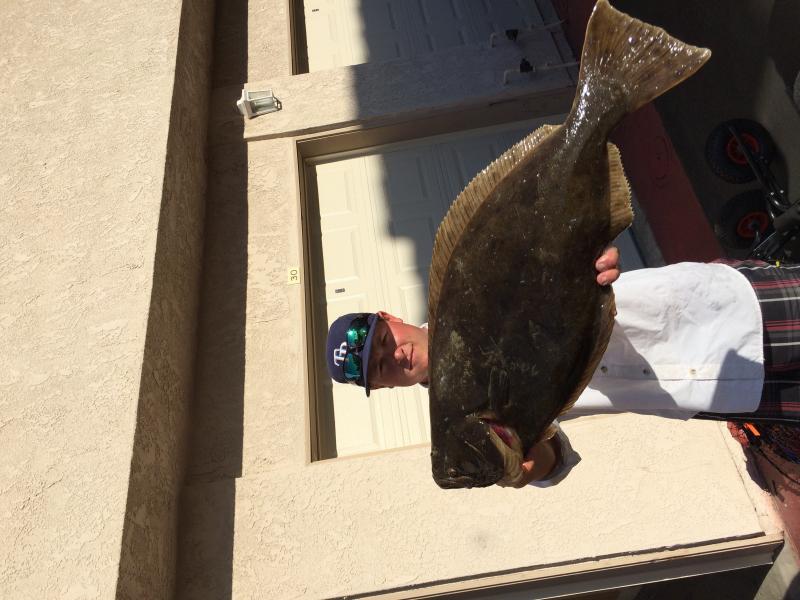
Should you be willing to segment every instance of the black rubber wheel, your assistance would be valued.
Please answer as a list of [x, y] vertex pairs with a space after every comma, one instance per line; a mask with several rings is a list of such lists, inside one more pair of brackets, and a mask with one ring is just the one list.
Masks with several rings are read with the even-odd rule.
[[733, 197], [720, 210], [719, 218], [714, 227], [716, 235], [722, 244], [732, 249], [746, 249], [751, 247], [755, 241], [756, 232], [760, 233], [762, 240], [773, 232], [773, 227], [770, 216], [766, 208], [766, 202], [762, 191], [753, 190]]
[[755, 176], [748, 165], [747, 161], [738, 144], [728, 128], [732, 124], [742, 139], [754, 156], [760, 156], [765, 165], [771, 162], [775, 154], [775, 146], [770, 135], [765, 128], [758, 123], [748, 119], [734, 119], [722, 123], [715, 128], [708, 137], [706, 145], [706, 158], [712, 171], [722, 179], [732, 183], [746, 183], [754, 180]]

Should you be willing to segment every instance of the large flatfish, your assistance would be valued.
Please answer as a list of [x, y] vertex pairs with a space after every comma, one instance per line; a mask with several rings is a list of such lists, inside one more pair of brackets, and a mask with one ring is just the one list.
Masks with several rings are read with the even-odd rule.
[[597, 285], [594, 263], [605, 247], [632, 222], [630, 194], [618, 150], [607, 141], [610, 131], [623, 117], [695, 73], [710, 56], [710, 51], [685, 44], [660, 29], [617, 11], [604, 0], [598, 0], [588, 24], [575, 100], [563, 125], [539, 127], [476, 176], [452, 204], [436, 235], [429, 282], [429, 374], [433, 478], [443, 488], [522, 484], [522, 456], [533, 444], [551, 434], [553, 420], [571, 407], [592, 376], [608, 344], [616, 312], [612, 288]]

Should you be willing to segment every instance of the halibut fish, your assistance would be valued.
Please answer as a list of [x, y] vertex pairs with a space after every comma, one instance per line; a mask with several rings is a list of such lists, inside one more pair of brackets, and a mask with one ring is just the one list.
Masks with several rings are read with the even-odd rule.
[[562, 125], [541, 127], [515, 145], [475, 177], [453, 203], [437, 231], [429, 279], [429, 384], [433, 477], [441, 488], [481, 487], [496, 484], [520, 487], [523, 456], [535, 443], [553, 434], [552, 421], [571, 407], [590, 380], [608, 344], [616, 312], [612, 287], [597, 285], [594, 263], [607, 245], [633, 221], [629, 191], [618, 150], [607, 141], [610, 132], [622, 118], [692, 75], [708, 60], [711, 51], [685, 44], [660, 29], [617, 11], [604, 0], [598, 0], [588, 23], [576, 93], [571, 111]]

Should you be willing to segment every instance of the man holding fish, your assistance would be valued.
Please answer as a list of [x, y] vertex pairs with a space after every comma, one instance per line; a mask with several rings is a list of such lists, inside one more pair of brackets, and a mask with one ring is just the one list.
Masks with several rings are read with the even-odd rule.
[[[339, 317], [330, 327], [327, 342], [328, 371], [335, 381], [365, 387], [367, 397], [371, 390], [384, 388], [405, 387], [418, 384], [428, 387], [428, 336], [427, 325], [417, 326], [404, 323], [402, 319], [383, 311], [375, 313], [353, 313]], [[575, 462], [574, 456], [567, 456], [568, 440], [559, 431], [559, 435], [534, 445], [528, 452], [522, 466], [526, 474], [524, 484], [537, 481], [554, 482], [557, 475], [559, 482], [567, 473], [571, 462]], [[620, 274], [618, 267], [619, 253], [615, 247], [609, 247], [596, 263], [598, 285], [608, 285], [616, 281]]]
[[[685, 263], [654, 269], [644, 269], [619, 276], [617, 248], [609, 247], [595, 264], [599, 286], [613, 284], [619, 313], [604, 359], [570, 412], [575, 415], [605, 412], [632, 412], [672, 418], [731, 419], [800, 424], [800, 334], [791, 333], [800, 323], [800, 298], [800, 267], [773, 267], [763, 263], [707, 264]], [[334, 321], [329, 330], [327, 348], [329, 372], [334, 381], [362, 386], [366, 391], [428, 383], [428, 327], [414, 326], [387, 312], [345, 314]], [[513, 487], [529, 484], [550, 485], [563, 479], [578, 459], [559, 429], [555, 435], [532, 445], [519, 465], [523, 474]], [[685, 357], [682, 366], [664, 360], [667, 356]], [[509, 436], [500, 428], [497, 435], [508, 445]], [[709, 369], [717, 369], [716, 378], [708, 379]]]
[[[736, 265], [686, 263], [636, 271], [617, 278], [617, 251], [603, 249], [632, 222], [631, 196], [618, 149], [607, 141], [612, 128], [624, 117], [692, 75], [709, 59], [710, 51], [681, 42], [660, 29], [619, 12], [603, 0], [598, 0], [587, 27], [574, 104], [563, 125], [545, 125], [531, 133], [476, 175], [454, 201], [437, 231], [429, 273], [428, 330], [410, 326], [388, 313], [346, 315], [334, 321], [328, 335], [327, 359], [331, 378], [370, 389], [421, 383], [429, 385], [432, 474], [441, 488], [482, 487], [495, 484], [516, 487], [541, 479], [559, 480], [569, 470], [568, 443], [553, 423], [565, 412], [629, 411], [678, 418], [770, 418], [798, 422], [800, 350], [800, 270], [750, 263]], [[764, 380], [766, 370], [784, 370], [779, 379]], [[486, 268], [493, 261], [503, 268]]]

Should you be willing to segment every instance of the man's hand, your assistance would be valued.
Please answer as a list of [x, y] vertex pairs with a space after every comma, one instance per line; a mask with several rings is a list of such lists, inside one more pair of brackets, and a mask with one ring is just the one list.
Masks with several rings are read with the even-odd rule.
[[555, 466], [559, 455], [559, 444], [557, 436], [534, 445], [527, 453], [525, 459], [521, 466], [524, 474], [519, 486], [526, 485], [532, 481], [540, 480], [548, 476]]
[[618, 267], [619, 259], [619, 250], [615, 247], [609, 246], [600, 257], [595, 264], [596, 270], [598, 271], [597, 282], [600, 285], [609, 285], [616, 281], [620, 276], [620, 272]]

